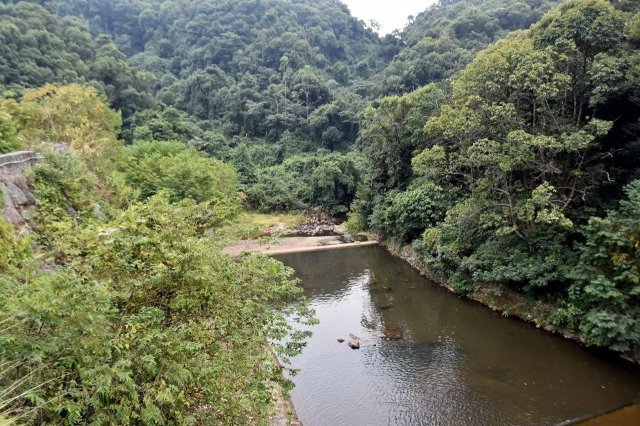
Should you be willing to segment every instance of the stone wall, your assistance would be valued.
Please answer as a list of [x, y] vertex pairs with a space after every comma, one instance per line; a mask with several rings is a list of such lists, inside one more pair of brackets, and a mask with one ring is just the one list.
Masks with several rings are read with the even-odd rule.
[[20, 151], [1, 155], [0, 156], [0, 176], [5, 177], [10, 177], [18, 174], [22, 174], [24, 171], [43, 159], [42, 155], [34, 151]]
[[[20, 151], [1, 155], [0, 156], [0, 208], [4, 220], [16, 228], [23, 228], [28, 232], [32, 225], [31, 208], [36, 205], [36, 201], [31, 189], [25, 172], [36, 164], [44, 159], [42, 155], [35, 151]], [[58, 152], [65, 152], [67, 149], [67, 145], [61, 144], [52, 147], [53, 151]]]
[[4, 220], [10, 224], [17, 228], [23, 228], [31, 222], [30, 208], [36, 205], [36, 201], [29, 186], [25, 171], [43, 159], [43, 156], [36, 152], [32, 151], [21, 151], [7, 154], [0, 155], [0, 206], [2, 210]]

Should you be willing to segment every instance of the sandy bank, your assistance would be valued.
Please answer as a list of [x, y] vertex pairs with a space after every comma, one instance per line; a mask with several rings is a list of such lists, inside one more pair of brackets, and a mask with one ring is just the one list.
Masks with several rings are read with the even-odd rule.
[[237, 256], [244, 252], [258, 252], [272, 255], [303, 252], [309, 252], [344, 248], [369, 246], [378, 244], [378, 241], [370, 241], [346, 243], [341, 240], [338, 236], [323, 236], [319, 237], [289, 237], [281, 238], [274, 242], [265, 243], [255, 240], [247, 240], [235, 242], [231, 245], [224, 248], [223, 251], [229, 255]]

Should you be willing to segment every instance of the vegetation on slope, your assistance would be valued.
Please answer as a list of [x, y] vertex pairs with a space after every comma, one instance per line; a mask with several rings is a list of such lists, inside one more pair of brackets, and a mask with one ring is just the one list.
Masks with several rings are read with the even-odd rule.
[[462, 293], [484, 283], [503, 282], [535, 299], [550, 300], [561, 306], [553, 321], [578, 333], [585, 342], [626, 352], [640, 343], [640, 314], [638, 294], [640, 260], [637, 242], [640, 212], [637, 205], [640, 99], [638, 72], [640, 56], [637, 34], [638, 5], [600, 0], [569, 0], [551, 12], [530, 30], [517, 32], [485, 50], [453, 80], [450, 95], [433, 84], [403, 97], [382, 98], [367, 110], [359, 140], [368, 161], [351, 222], [414, 244], [435, 278], [448, 281]]
[[[284, 357], [295, 352], [298, 338], [291, 335], [284, 315], [304, 315], [304, 311], [289, 306], [301, 293], [290, 278], [291, 272], [276, 260], [251, 254], [236, 260], [220, 252], [224, 224], [235, 217], [239, 208], [233, 172], [227, 164], [209, 159], [194, 150], [175, 143], [146, 143], [124, 149], [116, 143], [118, 115], [107, 108], [91, 89], [81, 86], [51, 86], [27, 92], [18, 107], [34, 117], [55, 116], [58, 127], [45, 120], [27, 121], [18, 137], [36, 133], [44, 140], [58, 141], [58, 133], [82, 136], [72, 141], [69, 154], [48, 154], [47, 161], [33, 169], [31, 180], [38, 203], [33, 234], [25, 238], [0, 220], [0, 323], [3, 329], [0, 338], [0, 396], [0, 412], [19, 423], [30, 424], [220, 424], [260, 424], [271, 411], [272, 382], [283, 383], [280, 368], [263, 346], [267, 340], [289, 341], [290, 346], [275, 346]], [[64, 112], [73, 107], [73, 117]], [[22, 113], [12, 118], [22, 122]]]
[[61, 2], [61, 10], [81, 14], [92, 20], [94, 30], [108, 32], [128, 57], [134, 68], [155, 74], [156, 92], [163, 102], [185, 111], [203, 128], [219, 130], [227, 136], [263, 138], [276, 143], [286, 130], [332, 150], [355, 138], [354, 116], [362, 99], [354, 87], [362, 84], [383, 63], [377, 57], [379, 38], [349, 14], [345, 6], [334, 0], [311, 1], [193, 0], [170, 1], [160, 0], [113, 1], [90, 0], [83, 2]]
[[37, 88], [49, 83], [90, 83], [108, 96], [109, 104], [114, 108], [121, 111], [125, 119], [136, 111], [153, 106], [155, 102], [150, 92], [151, 86], [150, 76], [133, 71], [129, 66], [125, 57], [107, 36], [92, 37], [84, 21], [76, 17], [61, 17], [36, 2], [0, 2], [0, 93], [7, 97], [15, 98], [21, 95], [25, 88]]

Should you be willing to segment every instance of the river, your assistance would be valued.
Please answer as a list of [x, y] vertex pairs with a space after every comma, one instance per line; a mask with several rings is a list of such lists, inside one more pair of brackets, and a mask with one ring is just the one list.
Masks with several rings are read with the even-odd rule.
[[[640, 374], [636, 368], [614, 357], [598, 354], [521, 322], [505, 318], [480, 305], [464, 300], [423, 278], [407, 264], [378, 246], [320, 252], [279, 255], [278, 259], [295, 269], [319, 323], [311, 328], [313, 334], [302, 354], [293, 359], [293, 367], [301, 370], [293, 379], [292, 399], [298, 415], [305, 426], [333, 425], [549, 425], [605, 411], [640, 399]], [[350, 332], [360, 338], [361, 349], [353, 350], [337, 339], [348, 340]], [[401, 329], [402, 339], [394, 340], [384, 336], [384, 329], [397, 333]]]

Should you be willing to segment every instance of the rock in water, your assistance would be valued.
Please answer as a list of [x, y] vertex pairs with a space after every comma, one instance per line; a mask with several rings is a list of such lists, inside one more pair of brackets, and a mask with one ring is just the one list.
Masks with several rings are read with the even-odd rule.
[[345, 340], [341, 338], [337, 339], [338, 343], [343, 343]]
[[376, 306], [381, 310], [387, 310], [391, 308], [393, 306], [391, 302], [387, 301], [384, 301], [380, 303]]
[[353, 349], [359, 349], [360, 347], [360, 338], [357, 336], [353, 334], [350, 334], [350, 339], [348, 342], [348, 346]]

